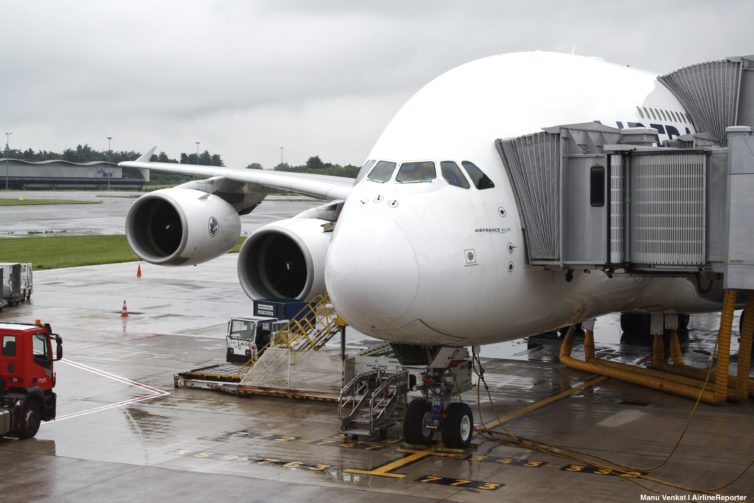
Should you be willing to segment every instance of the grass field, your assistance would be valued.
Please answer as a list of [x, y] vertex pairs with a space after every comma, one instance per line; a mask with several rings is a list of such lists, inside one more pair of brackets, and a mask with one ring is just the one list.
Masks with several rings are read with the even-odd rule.
[[71, 236], [4, 238], [0, 240], [0, 262], [32, 262], [34, 270], [134, 261], [138, 259], [127, 244], [126, 237], [122, 235], [112, 235], [98, 236]]
[[244, 237], [240, 237], [236, 244], [228, 253], [238, 253], [246, 238]]
[[[60, 268], [134, 261], [139, 260], [127, 244], [126, 236], [120, 235], [97, 236], [68, 236], [4, 238], [0, 239], [0, 262], [32, 262], [34, 270]], [[240, 238], [237, 244], [230, 252], [237, 252], [245, 238]]]
[[12, 206], [35, 205], [49, 205], [72, 204], [101, 204], [101, 201], [88, 201], [76, 200], [54, 199], [33, 199], [19, 198], [15, 199], [7, 198], [0, 198], [0, 206]]

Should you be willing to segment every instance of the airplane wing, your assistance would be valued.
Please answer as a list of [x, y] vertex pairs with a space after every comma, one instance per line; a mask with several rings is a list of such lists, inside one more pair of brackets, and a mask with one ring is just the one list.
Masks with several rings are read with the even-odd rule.
[[287, 191], [329, 200], [346, 199], [350, 193], [354, 183], [353, 179], [344, 177], [298, 173], [232, 168], [212, 166], [149, 162], [154, 151], [154, 147], [135, 160], [120, 162], [118, 166], [154, 170], [181, 174], [224, 178], [232, 181]]

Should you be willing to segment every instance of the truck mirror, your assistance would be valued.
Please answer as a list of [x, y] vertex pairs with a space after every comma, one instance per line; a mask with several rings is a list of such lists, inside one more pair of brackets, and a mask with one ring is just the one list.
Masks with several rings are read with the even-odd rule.
[[63, 354], [62, 339], [59, 335], [55, 334], [56, 346], [56, 360], [60, 361], [63, 357]]

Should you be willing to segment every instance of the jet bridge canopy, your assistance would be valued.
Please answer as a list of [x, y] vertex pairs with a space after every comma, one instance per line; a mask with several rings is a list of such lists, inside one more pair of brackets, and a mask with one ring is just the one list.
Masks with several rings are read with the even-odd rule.
[[[506, 140], [497, 140], [496, 145], [508, 171], [522, 215], [526, 238], [528, 255], [531, 263], [560, 263], [568, 251], [563, 248], [579, 245], [568, 238], [568, 229], [563, 227], [566, 221], [560, 217], [569, 210], [568, 201], [573, 197], [580, 197], [584, 186], [580, 184], [571, 184], [571, 174], [576, 171], [582, 172], [598, 165], [605, 166], [601, 145], [608, 143], [616, 143], [619, 137], [619, 130], [597, 124], [588, 123], [547, 129], [543, 132]], [[586, 214], [582, 214], [582, 218], [591, 218]], [[579, 193], [574, 195], [571, 190]]]
[[725, 128], [736, 125], [752, 125], [754, 121], [754, 70], [754, 56], [743, 56], [717, 61], [701, 63], [683, 68], [658, 78], [679, 100], [691, 117], [697, 130], [709, 133], [721, 146], [726, 144]]

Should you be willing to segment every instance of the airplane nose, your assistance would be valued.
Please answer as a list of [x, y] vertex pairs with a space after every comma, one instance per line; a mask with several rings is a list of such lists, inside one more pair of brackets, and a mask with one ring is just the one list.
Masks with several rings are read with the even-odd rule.
[[396, 322], [409, 310], [416, 296], [419, 284], [419, 270], [415, 252], [407, 236], [392, 218], [377, 212], [361, 214], [358, 220], [342, 223], [329, 247], [326, 263], [325, 278], [327, 290], [334, 305], [347, 322], [354, 325], [379, 329], [394, 327]]

